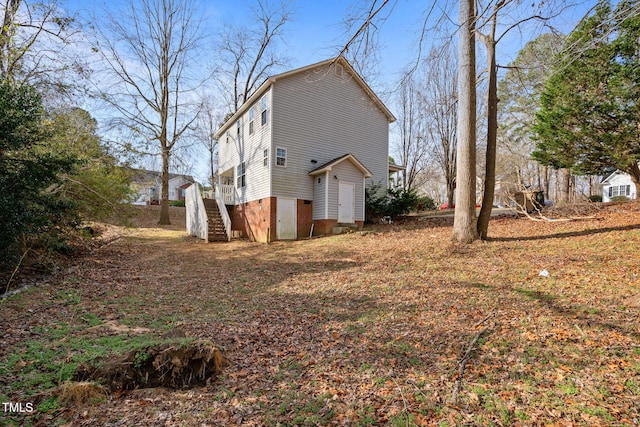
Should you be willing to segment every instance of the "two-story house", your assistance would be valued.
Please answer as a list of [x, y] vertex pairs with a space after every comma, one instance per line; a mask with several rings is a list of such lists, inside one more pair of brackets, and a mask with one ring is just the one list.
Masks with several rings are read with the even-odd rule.
[[217, 132], [219, 177], [218, 194], [226, 195], [225, 203], [230, 216], [232, 229], [253, 240], [262, 241], [293, 239], [315, 235], [331, 234], [336, 225], [362, 226], [365, 218], [365, 187], [379, 183], [386, 190], [389, 180], [389, 126], [396, 118], [343, 57], [339, 57], [269, 77]]

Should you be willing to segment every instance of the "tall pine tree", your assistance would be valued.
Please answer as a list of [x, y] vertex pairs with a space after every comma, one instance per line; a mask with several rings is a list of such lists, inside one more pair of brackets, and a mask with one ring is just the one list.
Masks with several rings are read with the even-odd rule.
[[640, 35], [640, 16], [638, 0], [621, 2], [614, 9], [606, 2], [601, 2], [592, 16], [582, 22], [568, 37], [562, 60], [546, 83], [541, 98], [541, 109], [537, 114], [533, 130], [538, 143], [532, 158], [555, 168], [570, 168], [575, 174], [600, 174], [611, 169], [619, 169], [631, 175], [636, 188], [640, 192], [640, 172], [638, 165], [640, 157], [640, 59], [638, 42]]

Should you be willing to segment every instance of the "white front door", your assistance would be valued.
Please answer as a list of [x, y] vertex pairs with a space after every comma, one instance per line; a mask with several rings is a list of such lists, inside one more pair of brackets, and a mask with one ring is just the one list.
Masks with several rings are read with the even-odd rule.
[[355, 223], [354, 217], [355, 207], [355, 185], [352, 183], [339, 182], [338, 201], [338, 223], [350, 224]]
[[277, 198], [277, 240], [294, 240], [297, 238], [296, 233], [296, 199], [289, 199]]

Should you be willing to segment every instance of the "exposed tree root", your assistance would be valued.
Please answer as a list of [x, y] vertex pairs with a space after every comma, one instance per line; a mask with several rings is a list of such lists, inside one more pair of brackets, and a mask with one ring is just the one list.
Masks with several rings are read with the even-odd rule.
[[202, 384], [208, 379], [221, 373], [222, 369], [228, 364], [223, 352], [219, 347], [209, 340], [202, 340], [183, 344], [170, 343], [133, 350], [119, 357], [99, 360], [96, 365], [85, 364], [78, 367], [73, 380], [80, 381], [96, 381], [102, 384], [111, 391], [163, 386], [175, 388], [186, 388]]

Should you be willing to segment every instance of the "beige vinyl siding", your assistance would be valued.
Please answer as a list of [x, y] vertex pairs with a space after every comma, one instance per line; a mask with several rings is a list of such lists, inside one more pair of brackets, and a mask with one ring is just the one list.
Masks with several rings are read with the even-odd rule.
[[[269, 160], [273, 158], [271, 146], [271, 130], [272, 126], [271, 113], [271, 91], [267, 91], [268, 119], [265, 125], [261, 125], [260, 116], [260, 98], [252, 105], [255, 109], [254, 118], [254, 134], [249, 134], [249, 109], [241, 116], [242, 130], [240, 137], [238, 138], [235, 124], [229, 128], [230, 142], [226, 143], [226, 133], [220, 138], [218, 156], [220, 173], [224, 173], [233, 167], [234, 173], [234, 184], [239, 204], [263, 198], [270, 197], [270, 177], [271, 161], [264, 167], [264, 149], [269, 149]], [[238, 165], [243, 162], [246, 164], [246, 187], [238, 189], [235, 172]]]
[[338, 212], [339, 182], [342, 182], [354, 184], [355, 192], [355, 206], [354, 217], [356, 221], [364, 221], [363, 205], [364, 201], [364, 192], [362, 187], [363, 183], [363, 173], [358, 169], [349, 161], [343, 161], [333, 167], [329, 174], [328, 219], [338, 219]]
[[[337, 77], [331, 68], [325, 66], [319, 69], [302, 72], [277, 81], [272, 90], [273, 97], [272, 150], [277, 146], [287, 149], [287, 168], [272, 166], [272, 196], [312, 199], [314, 192], [313, 179], [307, 173], [316, 167], [350, 152], [374, 174], [368, 181], [379, 182], [386, 186], [388, 181], [388, 120], [358, 83], [344, 70], [343, 78]], [[270, 164], [275, 165], [273, 157]]]
[[[326, 193], [328, 185], [329, 173], [322, 173], [324, 174], [317, 175], [313, 177], [313, 186], [314, 190], [313, 197], [313, 208], [312, 219], [315, 220], [323, 219], [327, 219], [326, 201]], [[320, 179], [320, 182], [317, 180]]]

